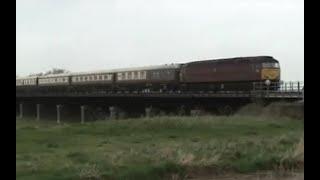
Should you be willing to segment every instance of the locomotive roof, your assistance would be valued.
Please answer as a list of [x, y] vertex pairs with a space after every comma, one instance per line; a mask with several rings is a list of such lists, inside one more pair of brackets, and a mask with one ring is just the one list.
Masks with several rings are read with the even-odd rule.
[[216, 59], [212, 59], [197, 61], [191, 62], [186, 64], [194, 64], [201, 63], [209, 61], [214, 62], [227, 62], [238, 61], [242, 61], [259, 62], [279, 62], [271, 56], [252, 56], [248, 57], [242, 57], [226, 58]]

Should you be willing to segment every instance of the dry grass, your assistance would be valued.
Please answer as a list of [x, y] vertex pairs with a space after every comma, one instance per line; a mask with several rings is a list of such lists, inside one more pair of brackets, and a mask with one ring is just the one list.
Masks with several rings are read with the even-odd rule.
[[17, 179], [29, 180], [42, 179], [60, 180], [75, 179], [135, 179], [144, 180], [151, 179], [155, 180], [164, 178], [171, 179], [183, 179], [187, 177], [198, 177], [206, 173], [210, 177], [217, 172], [236, 172], [249, 173], [264, 170], [282, 170], [291, 171], [296, 168], [300, 168], [304, 161], [304, 154], [303, 125], [302, 121], [276, 118], [241, 116], [231, 117], [158, 117], [150, 119], [133, 119], [117, 121], [108, 121], [80, 124], [72, 124], [58, 125], [49, 122], [17, 121], [16, 134], [16, 142], [17, 146], [16, 155], [16, 163]]
[[277, 103], [272, 103], [267, 106], [263, 106], [258, 104], [249, 104], [241, 108], [237, 113], [237, 115], [244, 115], [257, 116], [272, 117], [291, 118], [302, 120], [304, 119], [304, 107], [298, 104], [289, 103], [283, 102], [275, 102]]
[[96, 164], [87, 164], [82, 168], [80, 170], [79, 177], [80, 179], [89, 180], [98, 180], [102, 179], [101, 172], [98, 168]]

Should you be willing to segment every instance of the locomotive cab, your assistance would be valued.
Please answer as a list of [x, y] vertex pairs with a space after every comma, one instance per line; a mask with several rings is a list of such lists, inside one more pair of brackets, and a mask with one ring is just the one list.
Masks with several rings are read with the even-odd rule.
[[266, 86], [265, 89], [274, 90], [275, 90], [279, 89], [280, 85], [279, 83], [280, 81], [280, 66], [278, 61], [275, 60], [271, 62], [263, 62], [261, 68], [261, 81], [263, 81], [265, 86]]
[[275, 81], [280, 80], [280, 66], [278, 62], [264, 62], [266, 63], [262, 63], [261, 78], [262, 80], [266, 80]]

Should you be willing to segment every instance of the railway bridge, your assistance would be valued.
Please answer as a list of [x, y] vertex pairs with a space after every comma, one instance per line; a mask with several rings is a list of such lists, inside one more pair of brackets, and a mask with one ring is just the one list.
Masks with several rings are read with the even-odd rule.
[[[215, 92], [211, 91], [183, 92], [131, 92], [127, 91], [119, 92], [109, 92], [93, 91], [78, 93], [80, 92], [65, 92], [61, 93], [51, 92], [43, 93], [35, 91], [21, 92], [16, 91], [16, 111], [21, 119], [28, 111], [35, 115], [36, 119], [40, 120], [40, 115], [43, 109], [50, 109], [56, 117], [58, 123], [61, 121], [61, 116], [70, 111], [78, 112], [80, 118], [82, 123], [88, 118], [89, 114], [94, 114], [96, 119], [102, 117], [115, 118], [120, 116], [121, 112], [137, 116], [145, 115], [150, 116], [157, 110], [160, 112], [180, 112], [183, 114], [196, 114], [204, 110], [212, 110], [218, 113], [227, 114], [231, 113], [241, 106], [251, 103], [261, 103], [266, 104], [279, 101], [294, 102], [299, 102], [303, 107], [304, 99], [304, 82], [283, 82], [275, 85], [280, 87], [276, 90], [263, 89], [261, 84], [254, 84], [252, 91], [223, 91]], [[96, 114], [102, 114], [100, 116]]]

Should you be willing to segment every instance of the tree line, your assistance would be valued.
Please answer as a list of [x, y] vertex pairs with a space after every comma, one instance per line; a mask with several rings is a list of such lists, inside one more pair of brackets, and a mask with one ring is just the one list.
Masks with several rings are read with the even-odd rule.
[[[69, 73], [71, 72], [65, 69], [57, 68], [52, 68], [54, 69], [45, 72], [35, 73], [28, 75], [28, 77], [41, 76], [53, 75], [60, 74]], [[20, 76], [16, 75], [16, 78]]]

